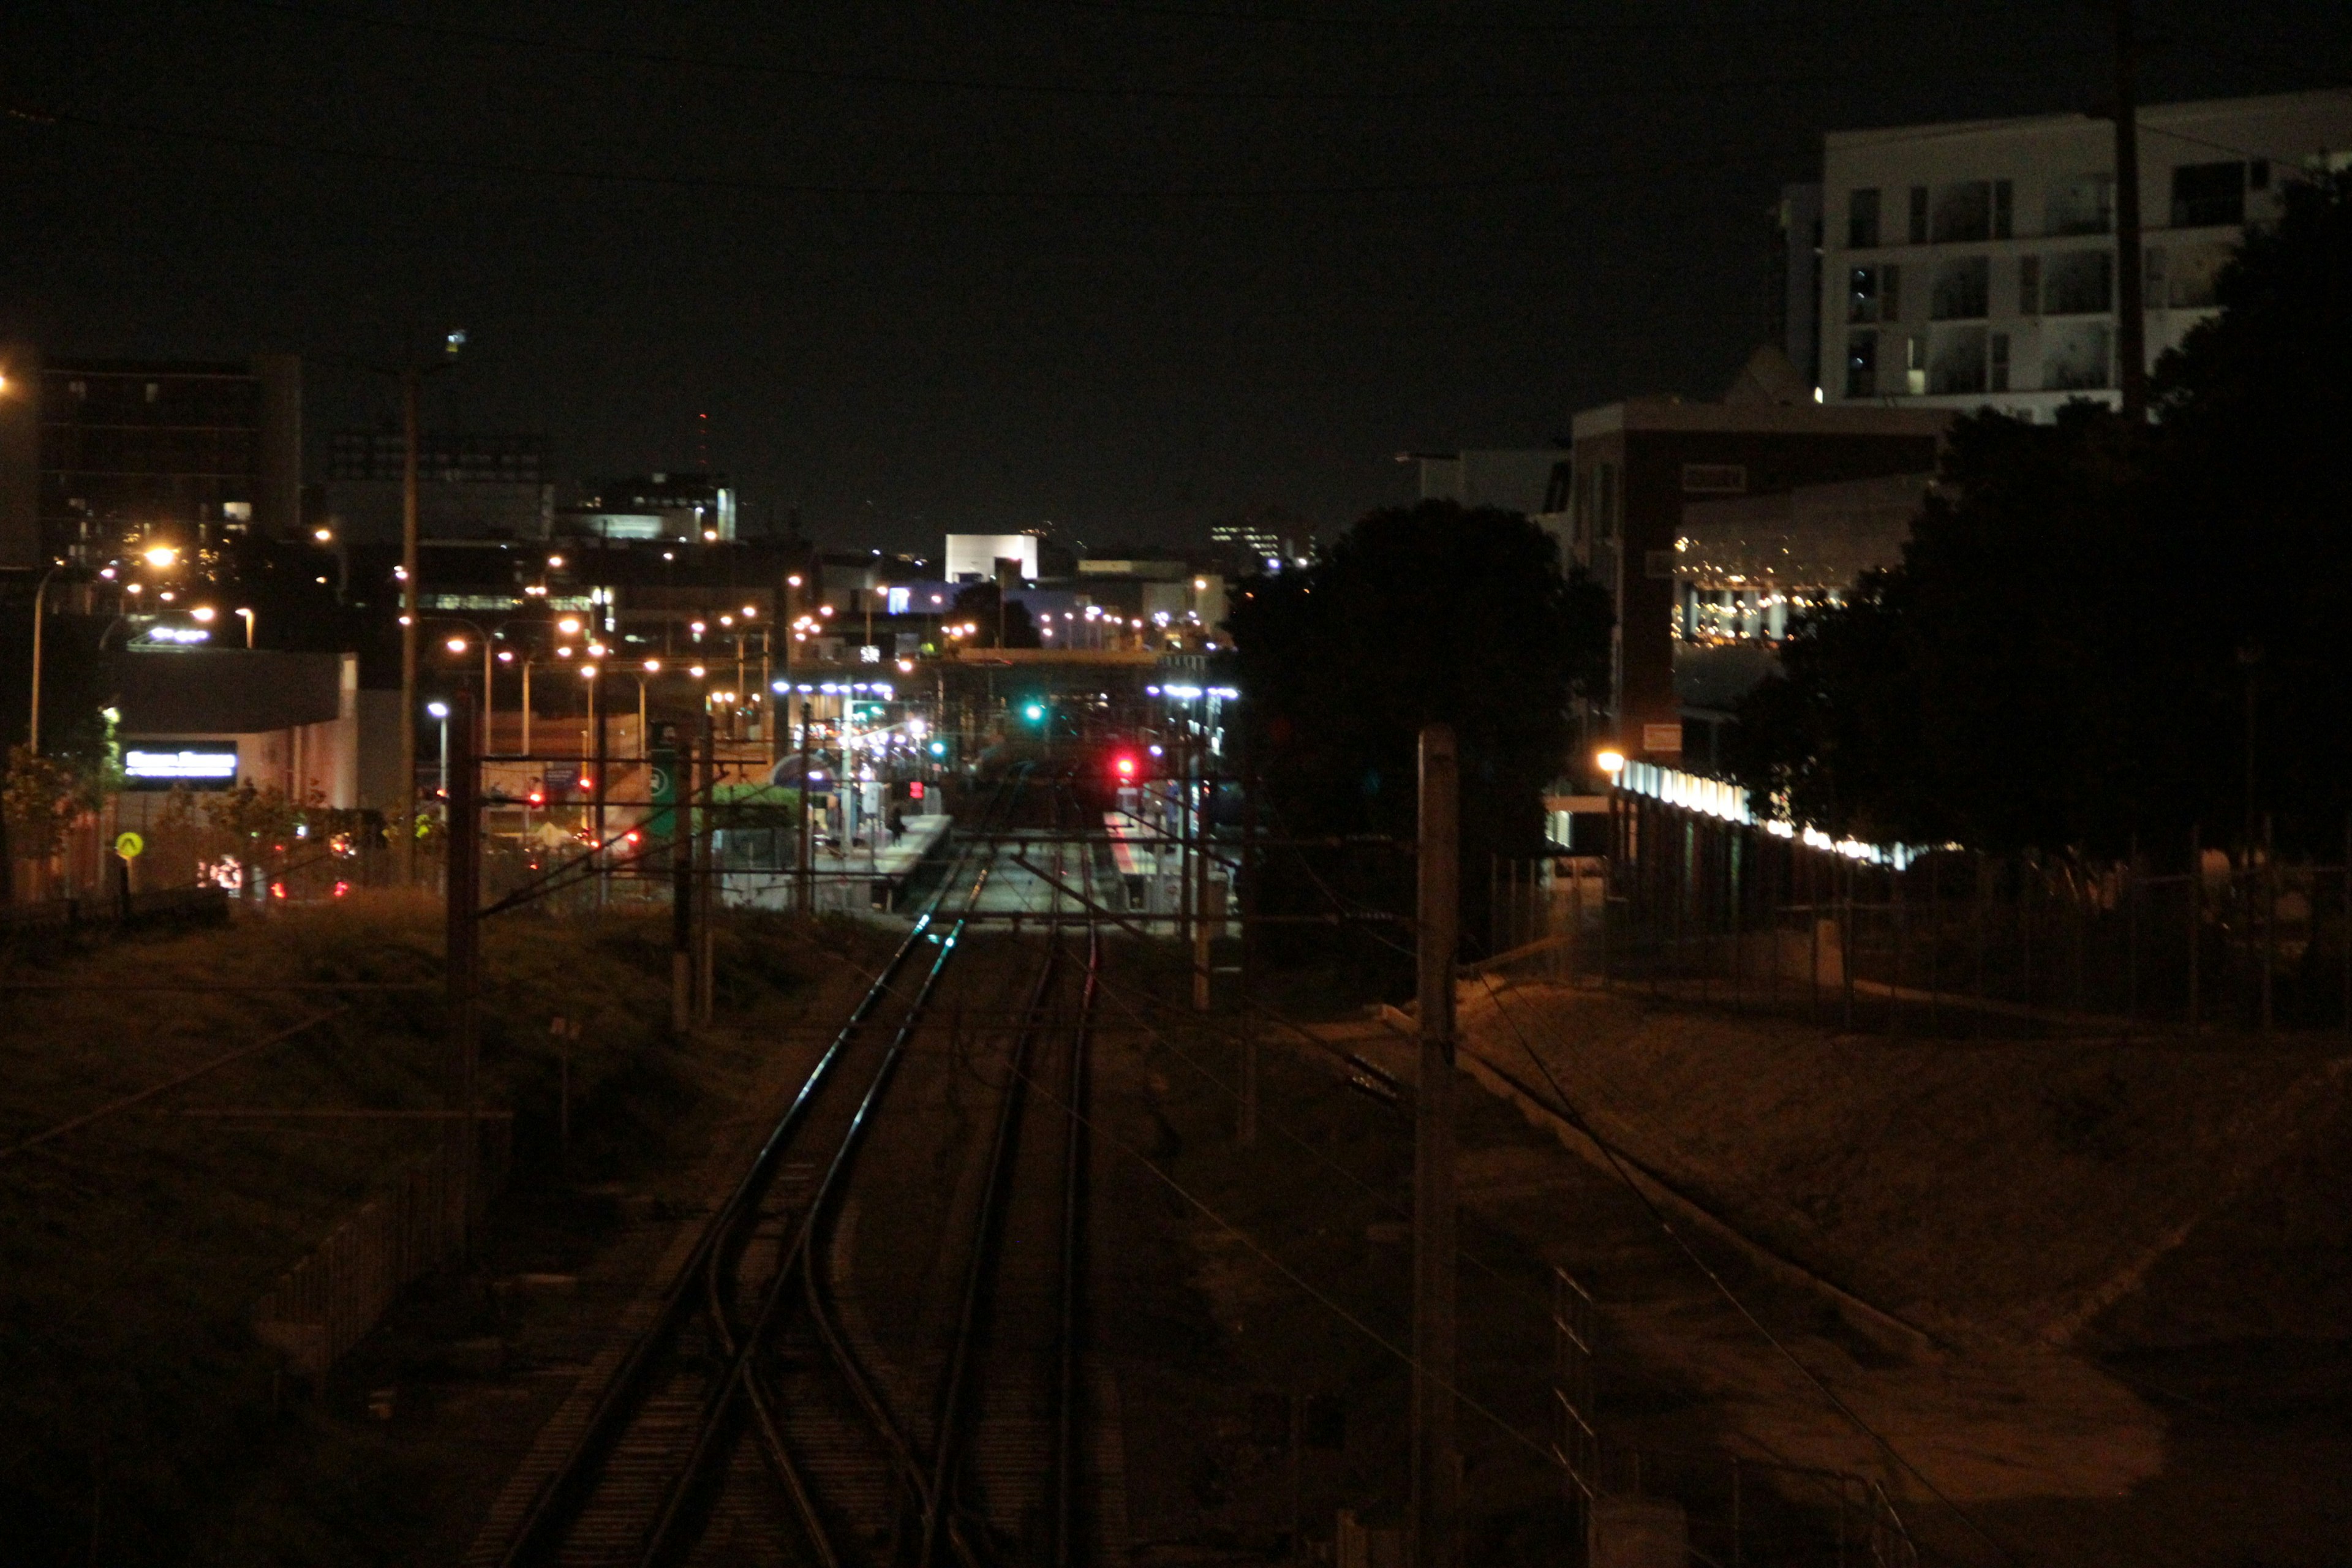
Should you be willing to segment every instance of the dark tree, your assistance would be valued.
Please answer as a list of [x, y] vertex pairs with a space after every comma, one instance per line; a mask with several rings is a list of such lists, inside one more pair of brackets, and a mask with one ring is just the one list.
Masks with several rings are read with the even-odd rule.
[[996, 583], [983, 581], [968, 584], [959, 591], [951, 606], [955, 616], [974, 624], [977, 629], [971, 639], [972, 646], [997, 647], [1001, 631], [1003, 647], [1012, 648], [1034, 648], [1041, 646], [1041, 640], [1025, 604], [1005, 600]]
[[2342, 679], [2343, 584], [2352, 573], [2352, 469], [2333, 452], [2352, 408], [2352, 174], [2289, 185], [2280, 223], [2252, 231], [2218, 283], [2220, 311], [2158, 366], [2154, 426], [2136, 429], [2087, 403], [2065, 409], [2055, 426], [2036, 426], [1986, 412], [1958, 421], [1902, 564], [1864, 583], [1845, 605], [1802, 620], [1783, 651], [1782, 670], [1745, 701], [1738, 746], [1739, 774], [1759, 797], [1780, 796], [1798, 818], [1874, 838], [2116, 853], [2130, 843], [2174, 845], [2196, 824], [2212, 843], [2258, 836], [2272, 817], [2281, 844], [2308, 851], [2339, 845], [2352, 788], [2352, 690]]
[[[1454, 724], [1461, 755], [1465, 931], [1484, 933], [1489, 856], [1533, 856], [1543, 848], [1542, 792], [1562, 772], [1570, 736], [1569, 700], [1580, 685], [1604, 679], [1611, 622], [1606, 598], [1582, 576], [1563, 576], [1555, 541], [1522, 516], [1430, 501], [1365, 516], [1311, 568], [1250, 581], [1231, 614], [1249, 757], [1282, 824], [1299, 832], [1387, 832], [1409, 838], [1416, 829], [1416, 734], [1426, 721]], [[1410, 864], [1390, 858], [1385, 887], [1360, 889], [1397, 908], [1410, 904]]]

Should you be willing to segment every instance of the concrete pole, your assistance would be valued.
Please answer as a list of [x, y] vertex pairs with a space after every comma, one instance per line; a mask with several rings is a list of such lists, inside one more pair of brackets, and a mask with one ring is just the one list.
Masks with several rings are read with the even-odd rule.
[[2137, 140], [2136, 75], [2133, 0], [2115, 0], [2115, 46], [2116, 100], [2114, 123], [2118, 381], [2122, 414], [2132, 423], [2145, 422], [2147, 411], [2143, 255], [2139, 171]]
[[420, 371], [412, 366], [402, 373], [404, 432], [401, 662], [401, 701], [398, 731], [399, 773], [396, 864], [402, 886], [415, 886], [416, 797], [415, 757], [420, 632], [418, 520]]
[[1456, 1560], [1459, 1468], [1454, 1447], [1456, 1197], [1454, 1114], [1454, 992], [1459, 898], [1457, 768], [1454, 733], [1449, 725], [1425, 725], [1420, 734], [1418, 868], [1417, 1013], [1420, 1044], [1415, 1129], [1412, 1437], [1410, 1533], [1412, 1568], [1452, 1568]]
[[479, 906], [478, 770], [472, 744], [474, 733], [470, 695], [461, 690], [451, 695], [451, 718], [444, 724], [446, 807], [445, 977], [447, 1010], [452, 1028], [458, 1105], [464, 1114], [462, 1162], [467, 1252], [471, 1256], [479, 1215], [478, 1172], [479, 1135], [478, 1068], [478, 915]]
[[693, 1024], [693, 903], [696, 887], [693, 824], [695, 803], [698, 799], [692, 737], [681, 736], [672, 749], [676, 779], [673, 788], [675, 803], [670, 826], [670, 850], [672, 860], [672, 1030], [676, 1036], [685, 1037]]
[[719, 773], [716, 760], [714, 727], [710, 716], [705, 712], [700, 735], [699, 797], [706, 803], [698, 860], [702, 873], [698, 891], [701, 926], [696, 992], [698, 1021], [707, 1028], [713, 1021], [715, 1003], [715, 912], [718, 898], [719, 868], [714, 850], [717, 814]]

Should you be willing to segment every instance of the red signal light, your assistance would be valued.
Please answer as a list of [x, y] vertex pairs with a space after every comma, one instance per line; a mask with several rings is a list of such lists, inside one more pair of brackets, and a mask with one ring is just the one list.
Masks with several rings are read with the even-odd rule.
[[1115, 773], [1122, 779], [1130, 780], [1135, 777], [1138, 770], [1137, 759], [1133, 755], [1123, 753], [1115, 758], [1113, 765]]

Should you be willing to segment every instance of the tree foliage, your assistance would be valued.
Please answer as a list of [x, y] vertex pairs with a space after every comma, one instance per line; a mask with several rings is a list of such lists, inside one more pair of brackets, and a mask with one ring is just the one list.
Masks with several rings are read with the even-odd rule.
[[1489, 855], [1534, 856], [1545, 844], [1541, 794], [1559, 772], [1568, 743], [1570, 696], [1605, 679], [1611, 616], [1605, 596], [1580, 575], [1563, 575], [1556, 542], [1518, 514], [1433, 501], [1363, 517], [1310, 569], [1249, 580], [1230, 614], [1248, 756], [1283, 824], [1297, 831], [1415, 833], [1418, 730], [1437, 720], [1454, 726], [1461, 762], [1465, 916], [1483, 930]]
[[1041, 646], [1041, 639], [1025, 604], [1005, 600], [997, 584], [984, 581], [968, 584], [959, 591], [951, 605], [955, 615], [971, 622], [977, 627], [968, 646], [997, 647], [1000, 634], [1000, 608], [1003, 646], [1013, 648], [1034, 648]]
[[[2038, 426], [1986, 411], [1958, 421], [1901, 565], [1866, 580], [1844, 605], [1801, 619], [1783, 650], [1781, 674], [1752, 691], [1742, 710], [1737, 766], [1755, 795], [1780, 800], [1798, 818], [1874, 838], [2120, 852], [2130, 841], [2169, 844], [2200, 824], [2211, 839], [2238, 837], [2263, 816], [2275, 816], [2283, 838], [2330, 845], [2340, 838], [2352, 776], [2352, 692], [2340, 679], [2343, 585], [2352, 563], [2352, 469], [2333, 457], [2332, 443], [2352, 416], [2352, 176], [2289, 186], [2279, 225], [2252, 233], [2219, 283], [2220, 310], [2157, 367], [2154, 425], [2135, 429], [2106, 410], [2081, 403]], [[2247, 794], [2249, 700], [2253, 719], [2252, 795]]]

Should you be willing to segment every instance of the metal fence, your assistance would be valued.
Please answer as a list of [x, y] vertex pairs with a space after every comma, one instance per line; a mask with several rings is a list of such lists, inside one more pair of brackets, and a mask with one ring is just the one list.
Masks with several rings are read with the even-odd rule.
[[1554, 1390], [1560, 1415], [1555, 1451], [1583, 1562], [1679, 1561], [1697, 1564], [1771, 1564], [1778, 1568], [1917, 1568], [1917, 1551], [1896, 1509], [1878, 1483], [1846, 1472], [1742, 1457], [1725, 1451], [1677, 1449], [1622, 1442], [1607, 1431], [1597, 1402], [1595, 1367], [1600, 1357], [1601, 1313], [1592, 1297], [1567, 1269], [1554, 1267]]
[[453, 1120], [431, 1151], [404, 1168], [383, 1191], [335, 1229], [257, 1303], [252, 1316], [257, 1338], [285, 1353], [289, 1370], [316, 1383], [371, 1330], [404, 1286], [465, 1256], [474, 1217], [502, 1182], [510, 1143], [511, 1116], [498, 1113], [478, 1118], [479, 1146], [468, 1149], [468, 1122]]
[[2352, 885], [2345, 865], [2179, 845], [2168, 862], [2147, 854], [2116, 861], [1936, 849], [1874, 858], [1626, 793], [1614, 798], [1611, 854], [1592, 861], [1497, 862], [1492, 874], [1499, 954], [1487, 966], [1645, 989], [1687, 1001], [1797, 1014], [1837, 1029], [1951, 1037], [2198, 1030], [2352, 1032]]

